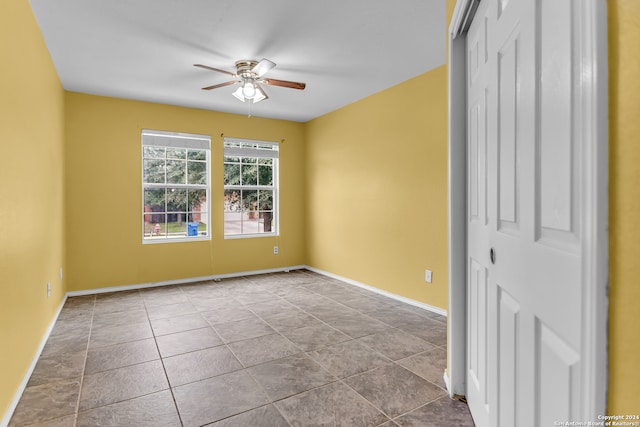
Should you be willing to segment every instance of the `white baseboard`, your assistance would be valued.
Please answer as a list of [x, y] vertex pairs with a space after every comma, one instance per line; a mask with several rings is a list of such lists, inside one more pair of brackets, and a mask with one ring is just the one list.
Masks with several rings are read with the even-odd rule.
[[307, 268], [303, 265], [293, 266], [269, 269], [248, 271], [244, 272], [230, 273], [181, 279], [145, 283], [110, 287], [67, 292], [67, 296], [71, 297], [76, 296], [90, 295], [113, 292], [142, 289], [181, 284], [215, 280], [238, 277], [273, 273], [286, 272], [293, 270], [297, 270]]
[[452, 389], [450, 385], [450, 378], [446, 369], [444, 371], [443, 378], [446, 388], [450, 398], [453, 398], [454, 396], [453, 390]]
[[392, 293], [354, 280], [331, 273], [309, 266], [305, 266], [304, 268], [319, 274], [336, 279], [361, 288], [365, 289], [410, 305], [429, 311], [445, 316], [447, 316], [447, 311], [440, 308]]
[[13, 399], [2, 419], [0, 421], [0, 427], [7, 427], [23, 394], [26, 387], [38, 361], [45, 345], [52, 331], [64, 305], [68, 296], [65, 295], [59, 306], [55, 315], [51, 321], [43, 337], [27, 371], [15, 394]]

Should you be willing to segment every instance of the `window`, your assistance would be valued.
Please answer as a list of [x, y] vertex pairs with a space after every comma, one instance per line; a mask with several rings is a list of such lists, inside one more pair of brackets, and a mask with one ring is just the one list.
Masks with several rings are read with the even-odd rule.
[[273, 142], [247, 140], [233, 138], [224, 138], [224, 231], [225, 237], [237, 237], [267, 235], [278, 235], [278, 170], [279, 148], [278, 144]]
[[142, 130], [142, 165], [143, 209], [142, 216], [143, 232], [143, 243], [150, 243], [210, 239], [209, 223], [210, 219], [208, 204], [210, 197], [210, 136], [147, 130]]

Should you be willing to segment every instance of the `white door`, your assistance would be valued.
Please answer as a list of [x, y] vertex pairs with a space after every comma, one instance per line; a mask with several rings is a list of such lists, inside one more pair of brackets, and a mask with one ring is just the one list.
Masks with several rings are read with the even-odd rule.
[[467, 323], [467, 400], [477, 426], [488, 426], [490, 410], [489, 403], [489, 373], [495, 373], [495, 360], [489, 356], [489, 339], [494, 340], [488, 333], [488, 284], [490, 265], [488, 251], [490, 247], [489, 230], [487, 163], [487, 145], [489, 93], [491, 79], [488, 54], [487, 23], [485, 19], [489, 13], [489, 1], [483, 1], [480, 5], [467, 35], [466, 61], [467, 67], [466, 77], [467, 91], [467, 210], [467, 253], [468, 257], [467, 270]]
[[573, 16], [580, 0], [482, 0], [467, 35], [467, 55], [468, 251], [467, 399], [477, 427], [550, 426], [557, 422], [580, 419], [582, 308], [581, 263], [584, 240], [580, 234], [581, 226], [581, 145], [577, 130], [580, 115], [575, 106], [579, 105], [580, 55]]

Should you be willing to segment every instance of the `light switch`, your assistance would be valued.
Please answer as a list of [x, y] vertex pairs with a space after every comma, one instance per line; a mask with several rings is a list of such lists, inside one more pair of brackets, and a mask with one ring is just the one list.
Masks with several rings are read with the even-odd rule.
[[431, 270], [425, 270], [425, 282], [430, 283], [432, 283], [432, 276], [433, 274]]

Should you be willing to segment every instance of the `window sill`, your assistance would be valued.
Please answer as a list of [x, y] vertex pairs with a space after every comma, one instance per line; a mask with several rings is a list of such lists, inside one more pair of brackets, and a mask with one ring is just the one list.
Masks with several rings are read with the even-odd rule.
[[210, 241], [212, 236], [199, 236], [197, 237], [187, 237], [165, 238], [144, 238], [142, 242], [144, 244], [155, 244], [176, 243], [192, 242], [205, 241]]
[[271, 233], [248, 234], [226, 235], [225, 234], [224, 239], [227, 240], [243, 239], [254, 238], [275, 237], [279, 237], [279, 234], [275, 232]]

